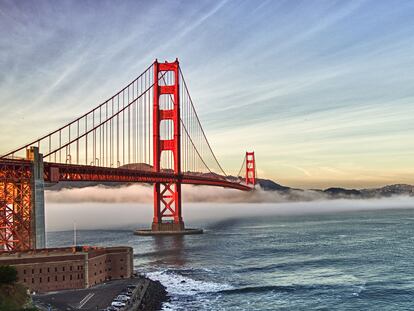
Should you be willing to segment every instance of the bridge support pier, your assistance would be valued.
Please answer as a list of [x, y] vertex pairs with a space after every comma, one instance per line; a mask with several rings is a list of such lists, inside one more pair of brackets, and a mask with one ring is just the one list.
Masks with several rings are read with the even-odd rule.
[[[169, 63], [168, 62], [162, 63], [154, 62], [154, 79], [153, 102], [153, 150], [154, 172], [161, 172], [163, 168], [161, 166], [161, 155], [163, 151], [172, 153], [174, 174], [178, 177], [178, 181], [167, 183], [162, 183], [158, 182], [154, 184], [154, 215], [151, 230], [139, 230], [134, 233], [138, 235], [185, 234], [203, 233], [203, 230], [190, 229], [186, 229], [182, 218], [181, 177], [181, 126], [180, 103], [180, 87], [179, 83], [180, 79], [179, 63], [177, 59], [175, 62]], [[172, 136], [161, 135], [161, 123], [167, 126]], [[160, 99], [164, 96], [164, 100]]]
[[23, 161], [12, 161], [0, 163], [0, 251], [20, 251], [38, 248], [45, 248], [45, 225], [44, 202], [43, 159], [37, 147], [31, 147], [27, 152], [27, 159], [31, 162]]
[[32, 162], [31, 189], [31, 208], [32, 212], [31, 223], [32, 230], [31, 237], [31, 242], [32, 248], [41, 249], [46, 248], [45, 227], [45, 213], [44, 190], [44, 174], [43, 156], [39, 152], [38, 147], [31, 147], [27, 151], [27, 159], [31, 160]]
[[181, 183], [156, 183], [154, 186], [154, 216], [152, 226], [152, 231], [181, 231], [185, 230], [184, 221], [183, 223], [181, 212], [182, 212], [181, 205]]

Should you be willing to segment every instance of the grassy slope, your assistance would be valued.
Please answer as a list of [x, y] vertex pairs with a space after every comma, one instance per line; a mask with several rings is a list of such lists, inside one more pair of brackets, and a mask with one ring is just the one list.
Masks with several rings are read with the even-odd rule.
[[27, 295], [26, 288], [20, 284], [14, 284], [12, 285], [0, 285], [0, 311], [29, 310], [35, 310], [33, 309], [24, 309], [24, 307], [29, 301], [29, 296]]

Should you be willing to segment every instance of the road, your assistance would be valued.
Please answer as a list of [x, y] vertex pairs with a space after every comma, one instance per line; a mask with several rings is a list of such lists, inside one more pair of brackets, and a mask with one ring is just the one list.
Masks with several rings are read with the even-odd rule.
[[88, 311], [94, 311], [104, 309], [110, 305], [113, 299], [125, 289], [129, 285], [137, 285], [139, 288], [145, 284], [145, 279], [141, 278], [133, 278], [129, 279], [117, 280], [98, 285], [88, 289], [71, 290], [55, 292], [46, 294], [40, 294], [32, 296], [34, 303], [44, 310], [48, 310], [48, 306], [50, 305], [52, 311], [56, 310], [61, 311], [79, 310]]

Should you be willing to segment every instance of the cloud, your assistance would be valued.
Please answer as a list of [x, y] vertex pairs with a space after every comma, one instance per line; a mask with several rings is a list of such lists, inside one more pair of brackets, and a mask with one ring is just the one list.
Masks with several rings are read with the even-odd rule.
[[[245, 193], [214, 189], [209, 190], [205, 187], [195, 187], [189, 192], [186, 188], [183, 209], [184, 219], [188, 227], [192, 224], [207, 224], [213, 222], [221, 222], [227, 219], [239, 219], [253, 217], [260, 217], [290, 215], [322, 214], [376, 210], [410, 209], [414, 208], [414, 199], [410, 197], [397, 197], [381, 199], [363, 200], [313, 200], [321, 197], [310, 191], [306, 194], [307, 202], [286, 202], [286, 197], [277, 194], [258, 192], [249, 197]], [[47, 231], [71, 230], [75, 222], [78, 229], [102, 229], [109, 228], [123, 229], [148, 228], [152, 220], [152, 187], [133, 187], [121, 189], [90, 188], [69, 190], [58, 192], [47, 192], [46, 217]], [[246, 199], [249, 201], [241, 203], [240, 199]], [[202, 203], [196, 203], [192, 200], [202, 201]]]
[[[309, 191], [293, 190], [288, 193], [283, 194], [278, 192], [266, 191], [259, 189], [255, 191], [247, 192], [231, 189], [203, 186], [183, 185], [183, 200], [186, 202], [203, 202], [226, 203], [244, 203], [285, 202], [294, 200], [297, 201], [306, 201], [324, 199], [325, 197], [319, 193], [314, 191]], [[137, 184], [118, 187], [96, 186], [83, 188], [63, 189], [58, 191], [46, 190], [45, 196], [47, 203], [81, 203], [85, 202], [92, 203], [151, 203], [153, 200], [153, 190], [152, 186]]]

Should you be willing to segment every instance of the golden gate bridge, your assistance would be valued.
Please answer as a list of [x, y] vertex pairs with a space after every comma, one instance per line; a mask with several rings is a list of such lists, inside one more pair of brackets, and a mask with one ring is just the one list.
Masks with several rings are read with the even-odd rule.
[[256, 166], [253, 152], [247, 152], [240, 170], [236, 177], [227, 175], [216, 157], [206, 136], [196, 111], [177, 58], [175, 62], [154, 62], [139, 76], [109, 99], [75, 120], [46, 135], [20, 147], [0, 157], [0, 251], [26, 250], [45, 247], [44, 183], [88, 181], [101, 182], [137, 182], [154, 184], [154, 213], [151, 232], [181, 232], [185, 230], [182, 211], [181, 184], [217, 186], [247, 191], [253, 190], [256, 182]]

